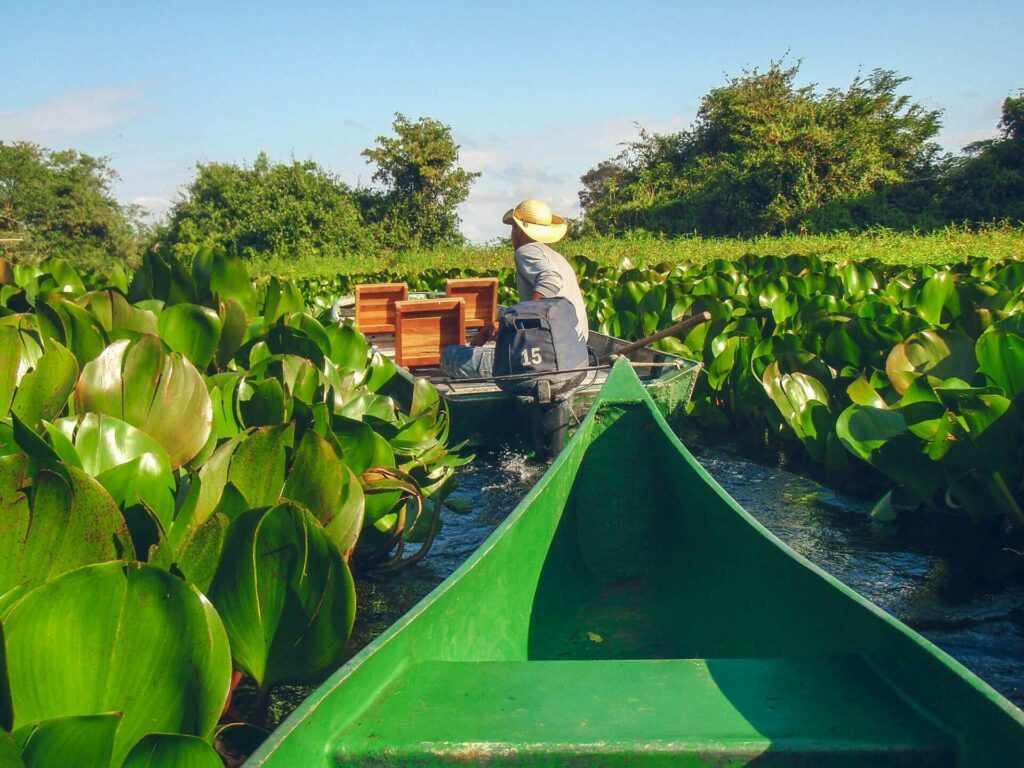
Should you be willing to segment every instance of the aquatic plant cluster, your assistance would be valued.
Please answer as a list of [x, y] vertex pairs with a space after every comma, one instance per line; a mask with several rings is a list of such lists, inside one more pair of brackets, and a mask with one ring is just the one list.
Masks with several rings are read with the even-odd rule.
[[[875, 507], [875, 516], [890, 519], [909, 506], [965, 514], [977, 521], [999, 516], [1015, 527], [1024, 527], [1021, 401], [1024, 391], [1024, 264], [1015, 259], [974, 259], [947, 265], [895, 265], [872, 260], [833, 262], [811, 255], [749, 256], [700, 264], [608, 265], [582, 257], [573, 258], [594, 329], [627, 339], [641, 338], [687, 315], [710, 311], [713, 321], [657, 344], [664, 350], [702, 360], [707, 367], [689, 407], [692, 420], [707, 429], [770, 435], [771, 440], [797, 442], [831, 474], [852, 477], [870, 463], [892, 486]], [[477, 273], [473, 270], [427, 271], [405, 278], [413, 289], [442, 289], [446, 278]], [[327, 299], [362, 281], [358, 275], [307, 281], [308, 290]], [[509, 268], [499, 270], [503, 302], [515, 301], [515, 275]]]
[[356, 602], [350, 566], [396, 568], [408, 561], [406, 541], [430, 542], [456, 466], [468, 460], [447, 446], [448, 418], [433, 387], [419, 382], [406, 411], [383, 391], [396, 370], [354, 329], [315, 317], [294, 284], [273, 278], [253, 282], [238, 258], [203, 249], [188, 270], [178, 261], [150, 255], [134, 275], [82, 275], [58, 259], [33, 267], [0, 265], [0, 621], [0, 763], [42, 767], [64, 763], [73, 748], [76, 764], [122, 766], [222, 765], [211, 743], [234, 686], [247, 675], [262, 693], [281, 682], [317, 682], [338, 666], [345, 653]]

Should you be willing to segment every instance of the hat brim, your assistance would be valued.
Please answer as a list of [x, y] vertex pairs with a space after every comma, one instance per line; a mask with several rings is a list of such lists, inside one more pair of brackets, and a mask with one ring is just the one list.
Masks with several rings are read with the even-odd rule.
[[527, 222], [516, 216], [512, 208], [503, 216], [503, 223], [510, 225], [514, 224], [520, 227], [524, 233], [537, 242], [548, 244], [561, 240], [567, 232], [567, 223], [565, 219], [552, 213], [552, 223], [548, 225]]

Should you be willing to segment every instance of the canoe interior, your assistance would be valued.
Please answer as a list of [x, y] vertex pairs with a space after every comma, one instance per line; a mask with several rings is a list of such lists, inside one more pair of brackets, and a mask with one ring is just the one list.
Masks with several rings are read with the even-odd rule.
[[618, 364], [600, 398], [568, 446], [524, 501], [467, 562], [421, 603], [326, 682], [270, 738], [250, 763], [271, 766], [699, 766], [934, 766], [968, 768], [1020, 765], [1024, 754], [1024, 715], [947, 655], [785, 547], [732, 500], [679, 443], [628, 366]]

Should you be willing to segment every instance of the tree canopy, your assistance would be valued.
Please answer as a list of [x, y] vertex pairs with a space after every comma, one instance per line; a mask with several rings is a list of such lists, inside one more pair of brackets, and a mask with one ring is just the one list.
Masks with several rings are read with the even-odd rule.
[[944, 215], [951, 220], [970, 222], [997, 219], [1008, 219], [1012, 221], [1024, 221], [1024, 90], [1015, 96], [1006, 98], [1003, 103], [999, 137], [969, 145], [962, 156], [954, 160], [945, 178], [941, 197]]
[[262, 152], [252, 164], [209, 163], [197, 165], [194, 179], [174, 206], [158, 238], [159, 245], [186, 259], [199, 245], [222, 248], [249, 258], [260, 256], [292, 259], [310, 256], [336, 256], [361, 251], [434, 245], [461, 241], [456, 207], [466, 198], [472, 181], [479, 175], [458, 167], [458, 150], [448, 126], [428, 117], [413, 122], [399, 114], [394, 121], [395, 137], [378, 136], [377, 146], [362, 152], [377, 168], [372, 177], [383, 186], [380, 190], [354, 188], [311, 160], [276, 163]]
[[429, 246], [464, 241], [459, 229], [460, 221], [456, 209], [468, 196], [471, 185], [481, 174], [467, 171], [459, 166], [459, 147], [454, 141], [450, 128], [434, 119], [423, 117], [414, 122], [397, 112], [393, 123], [394, 137], [378, 136], [375, 147], [362, 151], [368, 162], [376, 165], [373, 180], [383, 185], [383, 192], [370, 198], [372, 216], [382, 224], [392, 245], [414, 245]]
[[846, 90], [832, 88], [822, 93], [813, 85], [796, 85], [799, 63], [787, 67], [776, 61], [765, 71], [747, 71], [704, 96], [692, 127], [674, 134], [644, 132], [615, 159], [601, 164], [582, 177], [584, 188], [580, 195], [588, 223], [604, 234], [637, 227], [670, 234], [697, 232], [706, 235], [749, 235], [778, 232], [806, 225], [817, 212], [839, 201], [851, 201], [889, 185], [903, 183], [923, 174], [940, 152], [933, 140], [940, 128], [939, 111], [929, 110], [899, 92], [907, 78], [880, 68], [866, 77], [857, 76]]
[[52, 151], [30, 142], [20, 141], [8, 144], [0, 142], [0, 253], [13, 260], [32, 260], [44, 257], [59, 257], [90, 266], [132, 258], [137, 254], [142, 226], [138, 208], [118, 204], [110, 186], [119, 178], [105, 158], [92, 156], [72, 150]]
[[371, 247], [374, 243], [373, 233], [366, 227], [356, 192], [334, 175], [311, 160], [275, 163], [264, 153], [260, 153], [252, 164], [207, 163], [196, 165], [196, 174], [185, 192], [173, 207], [158, 240], [178, 256], [189, 258], [197, 246], [213, 246], [250, 258], [261, 255], [297, 258], [307, 255], [337, 255]]

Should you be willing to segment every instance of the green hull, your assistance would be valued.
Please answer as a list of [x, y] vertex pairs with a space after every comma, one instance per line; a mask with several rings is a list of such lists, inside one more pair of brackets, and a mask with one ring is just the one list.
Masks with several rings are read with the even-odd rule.
[[1024, 714], [948, 655], [793, 552], [754, 520], [714, 482], [677, 440], [629, 367], [620, 363], [576, 435], [519, 507], [457, 572], [311, 695], [248, 762], [252, 766], [810, 766], [943, 766], [969, 768], [1021, 765], [1024, 760]]

